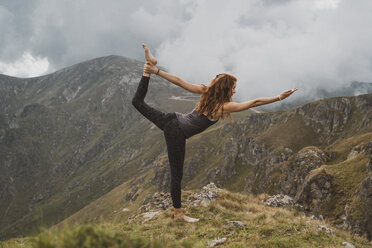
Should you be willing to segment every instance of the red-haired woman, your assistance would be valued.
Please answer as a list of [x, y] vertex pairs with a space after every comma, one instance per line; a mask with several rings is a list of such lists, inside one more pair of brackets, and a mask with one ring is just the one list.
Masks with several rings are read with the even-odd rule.
[[[188, 222], [195, 222], [199, 220], [185, 215], [181, 207], [181, 182], [183, 174], [183, 168], [185, 153], [186, 140], [192, 136], [201, 132], [217, 122], [220, 118], [224, 120], [226, 115], [232, 122], [231, 113], [245, 110], [251, 108], [285, 99], [298, 89], [284, 91], [278, 97], [260, 98], [245, 102], [239, 103], [232, 101], [232, 97], [235, 92], [237, 80], [234, 76], [224, 73], [217, 75], [210, 83], [208, 87], [202, 84], [192, 84], [185, 81], [178, 77], [163, 71], [156, 67], [157, 61], [152, 55], [148, 48], [143, 44], [145, 52], [146, 63], [144, 66], [144, 72], [132, 102], [136, 109], [163, 131], [167, 145], [171, 174], [171, 193], [174, 210], [174, 219], [181, 218]], [[149, 106], [144, 101], [148, 88], [149, 80], [151, 74], [155, 74], [182, 88], [193, 93], [200, 94], [201, 96], [196, 108], [187, 114], [183, 114], [176, 112], [168, 113], [164, 113]]]

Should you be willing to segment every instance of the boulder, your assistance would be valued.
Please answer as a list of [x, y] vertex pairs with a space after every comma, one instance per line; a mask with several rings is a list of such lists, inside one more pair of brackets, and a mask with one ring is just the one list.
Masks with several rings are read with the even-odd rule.
[[294, 203], [294, 202], [293, 198], [287, 195], [279, 194], [269, 197], [266, 201], [265, 199], [265, 204], [269, 206], [279, 207], [282, 206], [293, 205]]
[[223, 237], [225, 238], [220, 238], [213, 240], [209, 242], [208, 243], [208, 247], [214, 247], [218, 245], [223, 244], [225, 241], [226, 243], [227, 238]]

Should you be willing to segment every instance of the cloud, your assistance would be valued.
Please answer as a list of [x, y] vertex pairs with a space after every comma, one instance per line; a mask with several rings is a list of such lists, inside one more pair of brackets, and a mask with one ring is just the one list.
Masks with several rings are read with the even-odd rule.
[[315, 6], [320, 9], [334, 9], [338, 8], [339, 3], [340, 5], [341, 0], [316, 0], [315, 2]]
[[25, 77], [32, 77], [41, 75], [48, 71], [49, 67], [49, 62], [47, 58], [36, 57], [32, 56], [30, 52], [26, 52], [22, 55], [21, 59], [18, 60], [13, 63], [5, 63], [0, 61], [0, 69], [4, 74], [12, 76]]
[[160, 0], [155, 2], [148, 0], [144, 1], [100, 0], [78, 0], [70, 1], [48, 0], [31, 0], [22, 5], [20, 1], [9, 0], [0, 2], [0, 31], [2, 35], [0, 42], [0, 60], [4, 63], [13, 63], [22, 58], [24, 52], [29, 51], [33, 54], [42, 57], [46, 57], [50, 63], [50, 73], [52, 69], [60, 69], [93, 58], [115, 54], [143, 60], [142, 42], [146, 42], [154, 47], [158, 46], [164, 39], [168, 39], [177, 35], [183, 20], [188, 18], [187, 10], [189, 2], [183, 1]]
[[[372, 2], [368, 0], [351, 1], [343, 0], [236, 0], [228, 2], [220, 0], [156, 0], [129, 1], [115, 0], [76, 0], [72, 1], [42, 0], [24, 1], [4, 0], [0, 6], [0, 59], [4, 69], [25, 60], [23, 55], [28, 53], [35, 58], [47, 59], [49, 65], [47, 73], [93, 58], [115, 54], [143, 60], [142, 42], [146, 43], [158, 58], [160, 64], [171, 72], [191, 82], [208, 84], [215, 75], [221, 72], [230, 72], [238, 77], [237, 96], [242, 99], [275, 95], [288, 88], [299, 87], [297, 95], [306, 94], [320, 86], [326, 86], [329, 90], [349, 81], [372, 81], [372, 17], [370, 13]], [[0, 73], [7, 73], [1, 69]]]
[[371, 1], [360, 1], [351, 3], [350, 1], [308, 1], [304, 0], [288, 1], [278, 4], [256, 0], [249, 1], [239, 0], [227, 3], [223, 1], [213, 1], [213, 6], [207, 1], [195, 1], [192, 17], [185, 23], [184, 28], [176, 39], [166, 39], [156, 51], [160, 63], [166, 67], [170, 72], [181, 76], [190, 81], [208, 83], [216, 74], [226, 71], [238, 76], [237, 96], [241, 99], [274, 95], [289, 88], [296, 87], [300, 89], [296, 95], [307, 94], [312, 90], [320, 86], [330, 89], [354, 80], [367, 81], [372, 81], [372, 46], [372, 32], [371, 28], [372, 18], [369, 13], [372, 6]]

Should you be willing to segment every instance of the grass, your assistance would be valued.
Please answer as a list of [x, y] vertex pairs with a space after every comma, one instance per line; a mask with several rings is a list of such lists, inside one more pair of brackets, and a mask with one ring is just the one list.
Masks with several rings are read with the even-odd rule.
[[[9, 240], [0, 244], [3, 248], [20, 247], [47, 248], [57, 247], [59, 248], [70, 247], [173, 247], [206, 247], [209, 241], [226, 236], [227, 240], [222, 247], [343, 247], [341, 243], [345, 241], [360, 247], [370, 247], [372, 243], [361, 237], [331, 227], [335, 232], [334, 236], [317, 229], [319, 225], [331, 226], [324, 221], [312, 220], [301, 213], [294, 210], [270, 207], [263, 204], [260, 199], [267, 197], [262, 195], [257, 197], [223, 190], [216, 201], [212, 202], [208, 207], [185, 207], [187, 214], [201, 219], [196, 223], [187, 223], [181, 220], [173, 221], [171, 209], [166, 210], [154, 220], [141, 224], [142, 219], [138, 218], [131, 222], [118, 223], [106, 222], [98, 224], [74, 226], [65, 225], [61, 230], [51, 229], [45, 230], [37, 236]], [[240, 220], [247, 226], [241, 227], [233, 227], [226, 224], [232, 220]], [[186, 191], [186, 195], [192, 191]]]
[[[332, 176], [332, 192], [330, 201], [325, 204], [324, 211], [325, 216], [332, 218], [336, 220], [336, 217], [344, 214], [344, 208], [346, 204], [351, 205], [355, 213], [363, 211], [359, 208], [361, 208], [363, 204], [357, 202], [356, 199], [361, 187], [361, 184], [366, 177], [367, 173], [366, 166], [370, 158], [363, 154], [360, 154], [352, 159], [346, 160], [340, 163], [331, 165], [325, 166], [326, 172]], [[360, 214], [356, 217], [360, 220], [363, 216]]]
[[258, 140], [266, 144], [276, 148], [279, 147], [286, 147], [291, 149], [296, 152], [302, 148], [306, 146], [314, 145], [318, 145], [317, 134], [312, 128], [307, 126], [304, 122], [298, 115], [294, 115], [284, 123], [279, 123], [268, 129], [262, 133], [258, 136]]

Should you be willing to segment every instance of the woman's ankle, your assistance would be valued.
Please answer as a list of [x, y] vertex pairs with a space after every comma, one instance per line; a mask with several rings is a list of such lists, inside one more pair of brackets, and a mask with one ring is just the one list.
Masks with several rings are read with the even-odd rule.
[[174, 215], [183, 215], [184, 213], [183, 214], [183, 209], [181, 208], [174, 208]]

